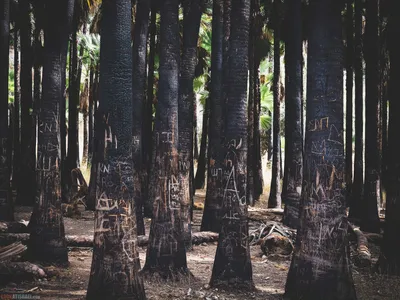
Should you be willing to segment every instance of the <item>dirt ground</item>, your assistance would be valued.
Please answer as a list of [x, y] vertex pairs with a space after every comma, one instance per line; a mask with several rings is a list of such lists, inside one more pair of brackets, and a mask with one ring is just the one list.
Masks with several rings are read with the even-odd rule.
[[[272, 261], [263, 256], [259, 246], [251, 246], [251, 253], [253, 272], [253, 278], [257, 289], [253, 292], [226, 291], [209, 288], [208, 284], [211, 274], [216, 248], [216, 243], [204, 243], [195, 246], [187, 254], [188, 267], [194, 276], [194, 280], [187, 282], [173, 283], [161, 282], [156, 284], [145, 281], [147, 299], [199, 299], [214, 300], [271, 299], [282, 299], [290, 260]], [[60, 269], [58, 276], [41, 280], [22, 282], [11, 282], [0, 286], [0, 292], [22, 293], [34, 288], [32, 294], [40, 296], [40, 299], [84, 299], [88, 283], [92, 256], [92, 248], [71, 248], [69, 254], [70, 266], [66, 269]], [[396, 277], [382, 276], [374, 273], [369, 269], [363, 269], [353, 266], [353, 274], [359, 300], [373, 300], [400, 299], [400, 279]], [[92, 235], [94, 229], [93, 212], [85, 212], [80, 219], [64, 218], [66, 234], [73, 235]], [[16, 219], [29, 220], [31, 208], [25, 207], [18, 207], [16, 211]], [[195, 209], [193, 227], [193, 231], [198, 231], [200, 227], [202, 211]], [[371, 249], [374, 261], [379, 257], [379, 247], [371, 244]], [[142, 267], [145, 261], [146, 247], [139, 248]], [[197, 194], [195, 201], [197, 203], [204, 201], [204, 190]], [[250, 220], [250, 230], [257, 228], [261, 222]], [[146, 219], [146, 234], [149, 230], [150, 220]], [[263, 211], [256, 207], [252, 212]], [[354, 247], [354, 241], [350, 242]]]

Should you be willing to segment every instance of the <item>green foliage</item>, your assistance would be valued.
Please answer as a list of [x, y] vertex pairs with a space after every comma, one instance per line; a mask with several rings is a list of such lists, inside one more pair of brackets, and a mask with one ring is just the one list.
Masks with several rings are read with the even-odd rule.
[[13, 68], [9, 68], [8, 88], [8, 102], [10, 103], [14, 103], [15, 98], [13, 97], [15, 96], [14, 93], [15, 89], [14, 88], [14, 70]]

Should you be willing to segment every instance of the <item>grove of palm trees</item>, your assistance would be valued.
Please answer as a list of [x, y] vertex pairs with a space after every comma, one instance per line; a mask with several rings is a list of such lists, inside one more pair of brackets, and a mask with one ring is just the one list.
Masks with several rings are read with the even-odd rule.
[[0, 299], [62, 299], [115, 300], [176, 299], [237, 300], [241, 299], [338, 300], [400, 299], [400, 157], [400, 104], [396, 90], [400, 82], [400, 1], [394, 0], [0, 0]]

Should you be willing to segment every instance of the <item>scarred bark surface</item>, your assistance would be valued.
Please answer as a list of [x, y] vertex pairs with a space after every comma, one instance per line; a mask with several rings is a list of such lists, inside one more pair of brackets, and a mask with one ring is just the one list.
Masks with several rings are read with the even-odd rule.
[[160, 65], [159, 72], [160, 76], [157, 108], [154, 132], [154, 143], [153, 153], [154, 157], [152, 191], [152, 197], [154, 197], [154, 206], [145, 265], [142, 272], [145, 275], [159, 274], [162, 278], [174, 278], [179, 279], [181, 275], [188, 275], [183, 227], [182, 208], [189, 203], [182, 203], [180, 195], [178, 156], [178, 128], [179, 64], [180, 60], [179, 41], [178, 12], [179, 0], [166, 0], [161, 6], [160, 59]]
[[297, 234], [296, 244], [286, 285], [285, 299], [323, 299], [350, 300], [356, 297], [349, 261], [347, 234], [348, 225], [343, 186], [344, 182], [343, 113], [343, 51], [341, 25], [341, 7], [336, 0], [315, 0], [310, 2], [310, 24], [308, 56], [307, 119], [303, 187], [300, 212], [300, 224]]
[[212, 286], [223, 286], [233, 288], [241, 288], [250, 289], [254, 287], [252, 276], [252, 270], [248, 237], [248, 226], [246, 196], [247, 164], [247, 97], [249, 22], [250, 16], [250, 0], [232, 1], [231, 25], [231, 33], [228, 64], [229, 70], [226, 82], [226, 91], [228, 104], [226, 108], [225, 141], [223, 146], [224, 160], [222, 166], [222, 179], [223, 185], [221, 211], [221, 227], [215, 259], [210, 284]]
[[100, 60], [99, 105], [96, 122], [96, 160], [98, 164], [94, 242], [92, 266], [86, 299], [146, 299], [143, 282], [139, 276], [140, 262], [138, 255], [134, 199], [134, 190], [132, 148], [134, 144], [132, 136], [132, 54], [130, 30], [131, 26], [131, 0], [107, 0], [102, 3], [101, 51]]

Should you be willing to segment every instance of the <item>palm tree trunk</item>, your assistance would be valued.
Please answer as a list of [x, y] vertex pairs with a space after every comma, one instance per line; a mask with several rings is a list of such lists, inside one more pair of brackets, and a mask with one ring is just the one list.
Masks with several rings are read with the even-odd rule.
[[379, 132], [378, 127], [379, 119], [379, 99], [378, 95], [379, 87], [379, 65], [378, 20], [378, 5], [377, 1], [367, 0], [366, 37], [366, 129], [365, 164], [364, 200], [361, 229], [370, 232], [380, 232], [380, 225], [377, 206], [380, 201], [380, 158], [378, 136]]
[[355, 45], [354, 64], [355, 86], [355, 148], [354, 171], [354, 178], [352, 188], [352, 201], [348, 204], [350, 204], [349, 218], [361, 219], [363, 203], [364, 164], [364, 152], [363, 148], [364, 138], [363, 128], [364, 124], [363, 111], [364, 104], [363, 97], [363, 76], [362, 41], [362, 15], [363, 7], [362, 0], [355, 0]]
[[179, 63], [180, 59], [178, 14], [179, 0], [166, 0], [161, 5], [161, 29], [160, 36], [161, 42], [160, 46], [159, 91], [154, 132], [155, 136], [154, 153], [154, 166], [152, 170], [157, 176], [153, 175], [154, 181], [152, 195], [154, 199], [154, 207], [151, 225], [145, 265], [142, 272], [146, 275], [156, 273], [165, 278], [179, 278], [178, 274], [188, 274], [184, 236], [182, 209], [185, 204], [181, 204], [180, 199], [178, 148], [178, 109], [179, 87]]
[[208, 131], [208, 150], [207, 187], [205, 203], [201, 226], [201, 231], [208, 231], [219, 232], [221, 227], [220, 218], [220, 210], [222, 202], [222, 165], [223, 161], [222, 152], [222, 143], [221, 141], [222, 135], [223, 100], [222, 96], [223, 76], [223, 57], [224, 17], [224, 9], [223, 0], [214, 0], [213, 4], [212, 27], [212, 42], [211, 65], [211, 89], [209, 98], [207, 100], [207, 105], [210, 109], [209, 122], [209, 127], [214, 129]]
[[92, 59], [90, 63], [89, 78], [89, 97], [88, 118], [88, 162], [92, 163], [94, 138], [94, 123], [93, 125], [94, 117], [94, 94], [95, 90], [94, 75], [95, 70], [93, 69], [95, 68], [93, 60]]
[[297, 228], [299, 224], [299, 207], [301, 195], [303, 164], [303, 141], [301, 121], [302, 108], [301, 105], [302, 91], [301, 87], [302, 77], [302, 35], [301, 18], [302, 14], [301, 0], [290, 1], [287, 10], [287, 20], [290, 20], [289, 28], [285, 46], [286, 75], [285, 118], [285, 145], [286, 149], [285, 154], [285, 161], [284, 184], [282, 194], [285, 204], [283, 220], [284, 224], [293, 228]]
[[8, 119], [8, 82], [9, 60], [9, 46], [10, 24], [10, 0], [4, 0], [0, 5], [0, 93], [1, 91], [0, 98], [0, 220], [5, 220], [10, 221], [14, 219], [13, 214], [12, 202], [10, 184], [10, 172], [9, 165], [10, 153], [7, 151], [9, 147], [8, 140], [9, 136]]
[[67, 0], [55, 2], [51, 0], [46, 1], [45, 46], [43, 73], [43, 96], [39, 118], [39, 124], [36, 173], [37, 177], [37, 188], [36, 201], [29, 225], [30, 237], [28, 244], [28, 251], [31, 259], [53, 263], [68, 263], [68, 251], [66, 246], [65, 235], [61, 206], [60, 161], [60, 105], [63, 98], [63, 69], [68, 46], [68, 38], [71, 27], [74, 4], [74, 0]]
[[134, 202], [136, 206], [137, 234], [140, 235], [145, 235], [145, 230], [142, 211], [144, 199], [142, 192], [142, 187], [144, 186], [142, 171], [146, 166], [143, 162], [143, 127], [145, 108], [146, 70], [147, 50], [147, 44], [149, 23], [150, 5], [150, 1], [146, 0], [138, 0], [134, 33], [133, 58], [133, 84], [132, 88], [133, 114], [133, 126], [132, 130], [133, 138], [133, 146], [134, 186]]
[[17, 22], [14, 22], [14, 78], [14, 102], [13, 125], [13, 147], [12, 186], [13, 190], [18, 188], [18, 180], [20, 165], [20, 128], [20, 67], [19, 50], [18, 52], [19, 44], [19, 31], [17, 27], [18, 26]]
[[282, 9], [281, 0], [274, 1], [275, 26], [274, 29], [274, 65], [273, 88], [274, 107], [273, 110], [273, 150], [272, 173], [270, 192], [268, 203], [268, 208], [280, 208], [281, 206], [280, 174], [281, 163], [280, 162], [280, 150], [281, 146], [280, 139], [280, 78], [280, 41], [281, 19], [280, 15]]
[[226, 108], [225, 139], [223, 152], [225, 159], [223, 165], [223, 172], [229, 176], [223, 177], [223, 184], [225, 188], [222, 200], [221, 215], [221, 227], [215, 259], [210, 284], [212, 286], [223, 286], [231, 288], [243, 288], [252, 289], [254, 286], [252, 278], [252, 270], [248, 237], [248, 226], [246, 196], [247, 162], [247, 90], [248, 68], [248, 53], [250, 14], [250, 0], [232, 1], [231, 19], [236, 21], [231, 23], [231, 29], [229, 53], [229, 76], [226, 81], [228, 104]]
[[19, 3], [19, 8], [21, 16], [20, 28], [21, 46], [21, 153], [19, 178], [19, 182], [25, 184], [19, 184], [17, 192], [17, 203], [27, 205], [33, 205], [35, 198], [35, 175], [34, 168], [35, 164], [33, 152], [34, 151], [32, 137], [33, 118], [30, 111], [33, 109], [32, 84], [33, 50], [31, 40], [32, 36], [31, 32], [32, 30], [30, 13], [31, 9], [30, 4], [28, 0], [21, 0]]
[[194, 130], [194, 111], [196, 99], [193, 89], [193, 83], [195, 75], [195, 68], [197, 64], [197, 45], [199, 33], [201, 17], [203, 8], [203, 0], [186, 0], [183, 4], [184, 13], [183, 28], [183, 45], [180, 77], [179, 81], [178, 120], [179, 143], [178, 147], [179, 155], [179, 176], [178, 180], [180, 185], [181, 199], [181, 206], [183, 210], [183, 215], [184, 237], [186, 249], [191, 249], [191, 205], [193, 201], [193, 196], [191, 180], [191, 173], [193, 162]]
[[[88, 130], [89, 108], [89, 81], [86, 77], [82, 92], [80, 96], [80, 107], [79, 109], [83, 116], [83, 142], [82, 161], [82, 165], [86, 168], [87, 168], [88, 158], [88, 151], [89, 143]], [[79, 56], [82, 58], [83, 53]], [[80, 49], [83, 50], [83, 47]]]
[[151, 169], [153, 162], [152, 156], [153, 150], [153, 112], [154, 90], [155, 53], [156, 49], [155, 38], [156, 40], [156, 31], [157, 9], [156, 4], [152, 0], [149, 34], [149, 44], [148, 67], [147, 96], [147, 101], [145, 107], [145, 116], [143, 133], [143, 153], [144, 165], [148, 167], [143, 170], [143, 190], [142, 192], [144, 201], [143, 206], [143, 214], [147, 217], [152, 217], [153, 202], [150, 196], [150, 192], [151, 188], [150, 183], [151, 178], [150, 175]]
[[[195, 189], [203, 189], [205, 184], [205, 179], [207, 159], [207, 146], [208, 148], [207, 138], [209, 130], [209, 100], [207, 98], [206, 102], [203, 108], [203, 115], [202, 130], [200, 148], [200, 153], [197, 160], [197, 169], [195, 178], [194, 183]], [[206, 84], [206, 89], [208, 89], [209, 85], [209, 78]]]
[[[345, 171], [347, 199], [346, 202], [350, 201], [351, 197], [351, 192], [353, 169], [353, 164], [352, 160], [353, 154], [353, 56], [354, 52], [353, 33], [353, 4], [354, 0], [347, 0], [346, 11], [346, 33], [347, 37], [346, 54], [346, 146], [345, 150], [346, 160], [346, 169]], [[349, 206], [349, 202], [345, 205]]]
[[98, 179], [96, 183], [98, 187], [96, 206], [93, 257], [91, 271], [86, 299], [146, 299], [143, 282], [138, 275], [140, 264], [136, 240], [136, 232], [132, 151], [133, 143], [132, 129], [133, 125], [132, 78], [131, 18], [131, 0], [110, 1], [102, 2], [102, 17], [100, 55], [100, 91], [99, 105], [96, 122], [96, 160], [98, 164]]
[[260, 58], [256, 56], [255, 59], [255, 82], [254, 89], [255, 87], [254, 98], [255, 96], [254, 103], [254, 158], [254, 198], [255, 202], [259, 200], [260, 196], [263, 192], [264, 181], [263, 180], [262, 164], [261, 149], [261, 143], [260, 122], [261, 104], [261, 100], [260, 81], [259, 74]]
[[398, 97], [397, 89], [400, 83], [400, 62], [398, 54], [400, 50], [399, 44], [396, 40], [400, 33], [400, 20], [399, 15], [400, 7], [398, 1], [393, 0], [389, 1], [388, 34], [388, 44], [390, 61], [389, 88], [390, 107], [389, 114], [389, 147], [388, 151], [390, 164], [388, 166], [388, 173], [386, 222], [384, 233], [382, 251], [377, 264], [379, 272], [386, 274], [395, 275], [400, 275], [400, 258], [398, 250], [398, 246], [400, 243], [400, 225], [399, 220], [400, 204], [399, 200], [400, 190], [400, 185], [398, 184], [400, 177], [400, 158], [398, 154], [400, 150], [400, 141], [398, 131], [400, 124], [400, 120], [399, 116], [400, 110], [400, 103]]
[[255, 0], [251, 0], [250, 17], [249, 46], [248, 45], [249, 51], [248, 57], [249, 63], [249, 82], [248, 109], [247, 107], [248, 115], [248, 139], [247, 168], [247, 183], [246, 187], [247, 189], [246, 194], [247, 204], [253, 206], [255, 202], [254, 197], [255, 190], [254, 183], [254, 159], [255, 161], [254, 152], [255, 144], [254, 137], [254, 118], [255, 118], [254, 114], [255, 104], [254, 106], [255, 98], [255, 84], [257, 72], [255, 72], [255, 48], [256, 32], [255, 13], [256, 5]]
[[341, 19], [341, 4], [334, 0], [311, 0], [309, 10], [310, 23], [308, 57], [307, 108], [307, 124], [317, 124], [317, 126], [307, 126], [305, 145], [303, 184], [300, 214], [300, 225], [297, 232], [296, 244], [287, 280], [285, 297], [289, 299], [312, 299], [347, 300], [356, 299], [356, 295], [350, 267], [347, 237], [348, 222], [346, 216], [345, 196], [343, 190], [345, 163], [343, 143], [343, 53]]
[[[73, 196], [71, 176], [71, 171], [79, 166], [79, 158], [78, 123], [78, 108], [79, 102], [80, 80], [78, 56], [77, 29], [75, 24], [72, 34], [72, 39], [70, 44], [71, 50], [71, 54], [70, 58], [71, 62], [70, 67], [70, 73], [68, 93], [68, 129], [67, 154], [64, 173], [63, 174], [66, 179], [68, 197], [67, 202], [71, 201], [71, 197]], [[76, 21], [74, 16], [74, 23], [78, 22]]]

